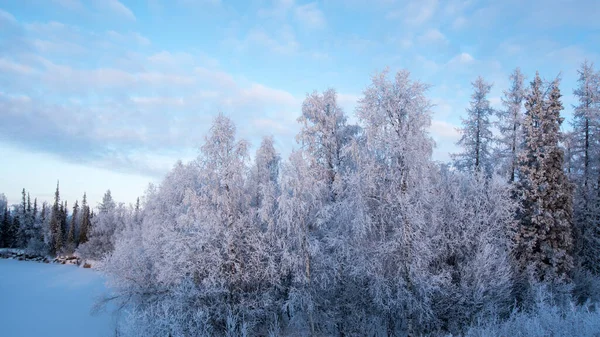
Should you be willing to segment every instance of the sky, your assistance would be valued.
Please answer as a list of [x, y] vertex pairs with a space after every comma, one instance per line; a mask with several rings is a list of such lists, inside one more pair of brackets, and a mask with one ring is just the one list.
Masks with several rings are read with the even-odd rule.
[[263, 136], [273, 135], [276, 147], [285, 159], [294, 147], [302, 101], [309, 92], [336, 88], [339, 102], [352, 122], [356, 104], [373, 74], [388, 67], [392, 73], [407, 68], [413, 78], [431, 85], [428, 95], [434, 104], [431, 135], [437, 143], [433, 159], [447, 162], [450, 153], [457, 152], [458, 130], [472, 93], [471, 84], [479, 74], [494, 85], [489, 97], [494, 108], [501, 108], [501, 93], [508, 88], [510, 74], [518, 65], [530, 80], [537, 70], [547, 80], [560, 75], [566, 128], [575, 100], [572, 93], [576, 85], [577, 69], [585, 59], [600, 63], [600, 2], [595, 0], [497, 1], [471, 0], [327, 0], [310, 2], [289, 0], [257, 0], [235, 1], [215, 0], [0, 0], [0, 190], [12, 204], [18, 202], [23, 188], [41, 200], [51, 200], [59, 179], [62, 198], [72, 203], [86, 192], [93, 207], [109, 188], [115, 200], [130, 203], [143, 194], [149, 183], [158, 183], [179, 158], [185, 162], [195, 158], [214, 117], [221, 112], [236, 123], [238, 137], [250, 141], [252, 153]]

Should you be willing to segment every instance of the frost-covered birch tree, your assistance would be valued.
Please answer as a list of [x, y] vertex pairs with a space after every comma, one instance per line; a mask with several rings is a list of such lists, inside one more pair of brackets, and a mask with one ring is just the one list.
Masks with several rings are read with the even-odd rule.
[[129, 211], [123, 204], [117, 204], [113, 199], [110, 190], [107, 190], [98, 208], [98, 213], [92, 219], [87, 235], [87, 242], [80, 245], [77, 251], [85, 258], [95, 260], [99, 260], [114, 250], [115, 241], [120, 232], [124, 227], [130, 216]]
[[387, 70], [373, 76], [372, 82], [365, 91], [357, 109], [357, 115], [364, 128], [364, 155], [360, 160], [361, 183], [365, 185], [362, 189], [367, 201], [369, 230], [372, 242], [368, 253], [373, 264], [369, 290], [385, 331], [391, 335], [405, 330], [411, 333], [424, 329], [432, 313], [429, 293], [436, 285], [437, 276], [430, 274], [426, 265], [431, 263], [432, 243], [426, 216], [432, 169], [431, 155], [433, 142], [428, 133], [431, 120], [431, 102], [426, 96], [428, 85], [412, 80], [408, 71], [399, 71], [390, 81]]
[[480, 318], [496, 314], [506, 314], [513, 299], [512, 289], [513, 275], [509, 252], [510, 242], [509, 231], [515, 224], [514, 215], [517, 204], [511, 196], [511, 187], [502, 176], [494, 175], [488, 178], [482, 171], [475, 174], [451, 171], [442, 167], [435, 185], [431, 213], [431, 225], [435, 234], [434, 259], [432, 274], [440, 276], [438, 288], [433, 295], [434, 320], [444, 330], [459, 335], [463, 327]]
[[328, 186], [331, 202], [336, 200], [335, 182], [339, 182], [344, 159], [342, 149], [356, 132], [356, 127], [346, 125], [347, 118], [337, 102], [337, 92], [333, 89], [328, 89], [321, 94], [316, 91], [306, 97], [302, 105], [302, 114], [297, 121], [303, 126], [296, 138], [301, 145], [303, 150], [311, 156], [306, 160], [310, 160], [310, 165], [318, 169], [319, 179], [324, 179]]

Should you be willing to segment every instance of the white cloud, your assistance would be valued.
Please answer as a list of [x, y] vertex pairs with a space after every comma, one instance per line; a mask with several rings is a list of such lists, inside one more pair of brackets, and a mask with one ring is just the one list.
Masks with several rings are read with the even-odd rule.
[[233, 77], [229, 74], [218, 70], [211, 70], [206, 68], [200, 67], [196, 67], [193, 72], [198, 75], [201, 81], [217, 86], [217, 88], [230, 88], [236, 86], [236, 82]]
[[421, 55], [415, 55], [415, 60], [419, 63], [421, 68], [428, 71], [428, 72], [433, 73], [437, 72], [440, 68], [440, 65], [434, 61], [427, 58]]
[[138, 44], [146, 46], [151, 44], [150, 40], [144, 36], [136, 32], [132, 33], [131, 32], [132, 37], [138, 42]]
[[419, 40], [421, 43], [428, 44], [444, 44], [444, 45], [448, 43], [448, 41], [444, 34], [442, 34], [439, 30], [435, 29], [430, 29], [426, 31], [426, 32], [419, 36]]
[[270, 88], [263, 85], [257, 83], [253, 83], [250, 87], [241, 89], [240, 94], [240, 101], [245, 102], [257, 101], [269, 104], [283, 105], [286, 106], [294, 105], [297, 102], [293, 95], [283, 90]]
[[564, 46], [564, 47], [552, 50], [550, 52], [546, 53], [545, 57], [549, 59], [553, 59], [564, 64], [572, 65], [576, 65], [581, 63], [587, 59], [594, 59], [599, 55], [589, 53], [581, 47], [577, 45]]
[[262, 118], [257, 118], [252, 121], [253, 126], [254, 126], [261, 130], [265, 130], [267, 135], [270, 134], [289, 135], [291, 130], [287, 123], [282, 123], [281, 120], [270, 119]]
[[83, 4], [78, 0], [52, 0], [52, 1], [60, 6], [70, 10], [80, 10], [84, 8]]
[[147, 61], [153, 66], [159, 69], [168, 70], [187, 68], [188, 69], [197, 66], [204, 66], [210, 68], [218, 68], [220, 64], [220, 61], [206, 54], [202, 53], [174, 52], [164, 50], [146, 57]]
[[465, 17], [460, 16], [460, 17], [455, 18], [452, 23], [452, 28], [457, 30], [465, 27], [467, 23], [467, 21]]
[[344, 40], [336, 41], [337, 45], [353, 49], [356, 51], [362, 52], [367, 50], [375, 46], [377, 42], [355, 35], [354, 35]]
[[469, 54], [464, 52], [457, 55], [450, 60], [450, 61], [446, 64], [450, 66], [455, 65], [463, 65], [472, 63], [476, 60]]
[[0, 58], [0, 72], [8, 72], [15, 73], [21, 75], [25, 75], [30, 74], [34, 72], [34, 70], [32, 67], [11, 61], [4, 58]]
[[447, 118], [452, 112], [452, 106], [449, 102], [444, 99], [438, 98], [432, 98], [432, 101], [434, 105], [433, 110], [437, 118]]
[[268, 19], [276, 19], [281, 20], [285, 19], [287, 15], [294, 7], [294, 0], [274, 0], [271, 7], [259, 9], [257, 14], [259, 18]]
[[208, 5], [217, 6], [221, 4], [221, 0], [178, 0], [179, 3], [183, 5], [190, 6], [196, 6], [201, 5], [199, 6]]
[[142, 96], [132, 96], [131, 99], [132, 102], [141, 105], [167, 105], [178, 106], [182, 106], [186, 103], [182, 97], [170, 97], [150, 96], [146, 97]]
[[400, 8], [390, 11], [386, 16], [387, 19], [394, 20], [399, 19], [409, 25], [420, 26], [430, 21], [436, 12], [438, 5], [438, 0], [412, 0], [407, 3], [403, 3], [399, 4]]
[[40, 34], [48, 35], [57, 34], [67, 34], [67, 29], [75, 30], [74, 27], [69, 26], [57, 21], [48, 21], [50, 22], [43, 23], [37, 22], [24, 24], [23, 26], [29, 31], [34, 32]]
[[433, 136], [439, 140], [443, 140], [456, 142], [460, 137], [460, 133], [457, 129], [457, 126], [442, 120], [432, 120], [432, 122], [430, 130]]
[[31, 42], [34, 47], [40, 52], [46, 54], [54, 53], [63, 54], [81, 54], [87, 52], [87, 49], [83, 46], [66, 41], [53, 41], [41, 39], [33, 39]]
[[195, 79], [191, 76], [160, 72], [146, 72], [142, 73], [135, 74], [138, 80], [144, 84], [153, 85], [173, 85], [186, 86], [195, 84]]
[[147, 46], [151, 44], [150, 40], [146, 37], [137, 32], [121, 33], [112, 30], [107, 32], [107, 34], [110, 38], [116, 42], [121, 43], [127, 43], [134, 42], [141, 46]]
[[133, 12], [127, 7], [123, 4], [117, 0], [99, 0], [95, 2], [97, 5], [110, 11], [115, 14], [135, 22], [136, 18]]
[[147, 60], [153, 64], [172, 67], [179, 65], [190, 65], [194, 63], [194, 57], [190, 53], [184, 52], [171, 52], [164, 50], [157, 53], [151, 55], [147, 57]]
[[1, 9], [0, 10], [0, 27], [4, 28], [5, 26], [17, 24], [17, 21], [13, 15]]
[[322, 60], [320, 61], [330, 60], [331, 58], [331, 56], [326, 52], [314, 51], [308, 53], [310, 57], [316, 60]]
[[233, 38], [234, 39], [228, 39], [223, 42], [226, 45], [232, 47], [238, 51], [245, 51], [259, 47], [262, 49], [266, 48], [270, 51], [278, 54], [289, 55], [298, 52], [300, 48], [299, 44], [292, 29], [287, 26], [285, 26], [278, 30], [276, 34], [272, 35], [269, 34], [263, 29], [256, 28], [249, 31], [245, 38], [241, 40]]
[[520, 53], [523, 51], [523, 47], [521, 45], [511, 42], [507, 41], [500, 44], [499, 49], [500, 52], [510, 55], [515, 55]]
[[350, 94], [338, 93], [337, 96], [337, 100], [340, 106], [343, 108], [346, 115], [353, 115], [354, 110], [355, 108], [362, 96], [354, 94]]
[[457, 129], [456, 125], [440, 120], [433, 119], [430, 129], [431, 135], [436, 144], [433, 153], [433, 159], [445, 162], [451, 160], [450, 153], [455, 153], [459, 150], [456, 144], [460, 138], [460, 133]]
[[318, 29], [325, 27], [326, 21], [323, 13], [318, 7], [317, 3], [314, 2], [303, 5], [297, 6], [295, 9], [295, 15], [297, 20], [303, 25], [309, 28]]
[[500, 97], [496, 96], [491, 96], [493, 97], [489, 97], [490, 105], [494, 108], [500, 108], [502, 105], [502, 101]]

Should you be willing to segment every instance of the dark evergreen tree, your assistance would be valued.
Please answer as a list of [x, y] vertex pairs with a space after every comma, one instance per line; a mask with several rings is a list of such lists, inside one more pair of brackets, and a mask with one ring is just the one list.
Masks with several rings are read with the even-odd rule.
[[50, 231], [50, 227], [47, 223], [47, 212], [48, 208], [46, 202], [42, 202], [42, 208], [40, 212], [39, 222], [40, 232], [39, 231], [40, 237], [38, 238], [42, 241], [40, 242], [45, 242], [46, 236]]
[[563, 150], [559, 147], [560, 133], [560, 126], [563, 120], [559, 113], [563, 109], [557, 80], [551, 84], [547, 93], [537, 72], [531, 84], [531, 90], [526, 99], [525, 106], [526, 110], [523, 124], [524, 138], [523, 150], [520, 155], [518, 189], [521, 205], [518, 215], [519, 223], [516, 230], [514, 252], [521, 271], [525, 273], [535, 281], [557, 281], [568, 280], [573, 267], [572, 250], [573, 246], [572, 233], [572, 186], [569, 182], [563, 169]]
[[57, 183], [57, 187], [55, 193], [55, 198], [50, 220], [50, 253], [53, 255], [59, 254], [61, 249], [63, 245], [61, 226], [61, 212], [59, 188], [59, 183]]
[[88, 241], [88, 232], [90, 225], [90, 210], [88, 204], [87, 205], [86, 193], [84, 193], [83, 198], [81, 210], [82, 215], [81, 216], [81, 224], [79, 232], [79, 238], [78, 243], [79, 245]]
[[21, 204], [17, 212], [17, 216], [19, 219], [19, 224], [17, 238], [15, 246], [21, 248], [25, 247], [28, 241], [28, 232], [30, 229], [28, 225], [27, 199], [27, 193], [24, 187], [22, 190], [22, 199]]
[[65, 244], [67, 240], [68, 230], [68, 220], [67, 222], [68, 216], [68, 208], [67, 201], [63, 201], [65, 202], [61, 205], [61, 209], [60, 216], [61, 216], [60, 220], [61, 234], [62, 232], [63, 245]]
[[37, 197], [36, 199], [35, 197], [32, 211], [32, 215], [35, 220], [37, 217], [38, 210], [37, 201]]
[[13, 248], [21, 248], [20, 243], [20, 238], [19, 234], [21, 229], [21, 223], [20, 219], [18, 215], [16, 215], [12, 217], [12, 222], [10, 227], [9, 236], [9, 243], [8, 247]]
[[73, 207], [73, 211], [71, 216], [71, 220], [67, 236], [66, 244], [71, 253], [74, 250], [75, 246], [75, 231], [77, 226], [78, 218], [78, 214], [79, 208], [78, 201], [76, 201]]
[[2, 221], [0, 225], [0, 247], [9, 247], [12, 240], [10, 237], [10, 229], [12, 222], [9, 211], [7, 205], [5, 205], [3, 212]]

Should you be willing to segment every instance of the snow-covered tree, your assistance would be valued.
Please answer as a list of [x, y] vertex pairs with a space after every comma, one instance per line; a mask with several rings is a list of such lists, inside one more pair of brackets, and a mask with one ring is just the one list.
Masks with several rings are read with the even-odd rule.
[[4, 193], [0, 193], [0, 211], [2, 211], [2, 213], [7, 206], [8, 206], [8, 202], [6, 197]]
[[490, 174], [492, 170], [492, 156], [493, 134], [491, 129], [492, 125], [490, 119], [494, 112], [487, 97], [491, 89], [492, 85], [484, 81], [483, 77], [479, 77], [472, 84], [474, 91], [471, 97], [470, 108], [467, 109], [467, 118], [462, 120], [463, 127], [460, 130], [462, 134], [460, 139], [457, 144], [463, 148], [462, 152], [452, 156], [455, 162], [455, 166], [460, 169], [473, 172], [481, 170], [487, 174]]
[[50, 254], [53, 255], [59, 254], [63, 246], [63, 233], [61, 229], [61, 218], [62, 216], [60, 208], [61, 203], [60, 202], [59, 184], [57, 182], [57, 187], [55, 193], [55, 197], [53, 206], [51, 210], [50, 219], [50, 227], [49, 225], [50, 233], [49, 240]]
[[3, 193], [0, 197], [4, 197], [4, 198], [0, 198], [0, 203], [4, 207], [0, 210], [2, 213], [2, 220], [0, 223], [0, 247], [11, 247], [14, 240], [12, 229], [12, 220], [7, 203]]
[[433, 165], [431, 159], [433, 142], [428, 132], [431, 121], [431, 101], [425, 96], [428, 86], [420, 82], [411, 80], [408, 70], [399, 71], [393, 80], [387, 79], [388, 70], [373, 76], [372, 83], [365, 91], [357, 109], [357, 116], [364, 127], [365, 149], [359, 159], [363, 199], [367, 201], [367, 220], [363, 227], [368, 228], [372, 236], [369, 255], [371, 278], [369, 282], [369, 290], [376, 308], [373, 313], [380, 317], [389, 335], [405, 330], [411, 333], [424, 329], [431, 314], [429, 293], [436, 285], [436, 276], [431, 274], [425, 266], [431, 262], [432, 241], [426, 217], [427, 197]]
[[107, 254], [113, 251], [117, 233], [124, 228], [129, 216], [128, 209], [122, 204], [117, 204], [113, 199], [110, 190], [107, 190], [98, 208], [98, 213], [92, 219], [87, 235], [88, 241], [78, 247], [78, 252], [85, 258], [99, 260]]
[[90, 209], [88, 203], [87, 205], [87, 200], [86, 193], [84, 193], [82, 202], [81, 211], [81, 224], [79, 232], [78, 244], [84, 243], [88, 241], [88, 233], [90, 226]]
[[442, 168], [435, 184], [431, 213], [431, 225], [435, 234], [434, 241], [434, 261], [431, 265], [434, 275], [439, 275], [438, 286], [433, 295], [434, 320], [445, 330], [458, 335], [463, 327], [480, 318], [495, 314], [507, 314], [513, 299], [512, 294], [513, 276], [509, 248], [508, 230], [514, 225], [514, 214], [517, 204], [511, 196], [511, 187], [504, 177], [494, 175], [488, 178], [483, 172], [469, 174], [452, 171]]
[[59, 216], [60, 218], [59, 222], [60, 224], [60, 231], [62, 234], [62, 239], [61, 237], [62, 245], [62, 251], [64, 252], [67, 247], [66, 246], [67, 237], [68, 231], [68, 205], [66, 199], [64, 202], [60, 204]]
[[36, 199], [35, 197], [31, 216], [33, 223], [29, 241], [26, 248], [28, 253], [34, 255], [44, 255], [48, 253], [48, 247], [47, 243], [45, 239], [49, 230], [49, 223], [47, 222], [46, 207], [45, 201], [42, 205], [42, 209], [38, 211], [37, 197]]
[[260, 146], [256, 152], [254, 165], [251, 172], [250, 182], [250, 193], [252, 197], [251, 204], [256, 211], [256, 215], [259, 226], [263, 231], [274, 232], [276, 224], [277, 200], [280, 194], [279, 181], [278, 183], [279, 176], [280, 156], [275, 149], [272, 137], [264, 137]]
[[21, 248], [26, 247], [30, 237], [31, 228], [33, 224], [30, 220], [31, 207], [29, 207], [29, 211], [28, 213], [27, 200], [27, 194], [24, 188], [22, 190], [22, 198], [21, 203], [18, 209], [17, 215], [19, 219], [20, 224], [17, 241], [16, 245]]
[[[561, 142], [564, 153], [564, 166], [568, 177], [573, 181], [576, 179], [577, 164], [575, 144], [575, 139], [574, 135], [572, 131], [563, 132], [563, 138]], [[577, 193], [575, 193], [574, 197], [577, 198]], [[574, 210], [574, 214], [578, 211]], [[573, 215], [576, 217], [576, 214]]]
[[496, 111], [498, 118], [498, 127], [500, 134], [497, 140], [498, 144], [497, 151], [495, 160], [499, 160], [498, 166], [503, 175], [506, 175], [510, 182], [514, 182], [515, 178], [516, 168], [518, 164], [518, 155], [522, 141], [521, 125], [523, 117], [522, 108], [526, 91], [524, 85], [524, 76], [521, 72], [520, 68], [516, 68], [511, 74], [509, 78], [511, 82], [510, 88], [503, 92], [502, 102], [505, 108]]
[[515, 232], [515, 248], [514, 253], [519, 265], [520, 270], [535, 280], [552, 282], [568, 279], [573, 265], [572, 252], [573, 248], [572, 227], [572, 188], [562, 167], [564, 159], [562, 150], [559, 146], [560, 134], [560, 126], [563, 120], [559, 113], [563, 108], [560, 100], [561, 96], [558, 86], [558, 79], [551, 84], [546, 92], [540, 76], [537, 72], [525, 101], [525, 115], [523, 123], [524, 142], [518, 167], [519, 181], [517, 185], [521, 203], [518, 215], [519, 223]]
[[585, 61], [579, 69], [578, 87], [574, 90], [574, 94], [578, 99], [578, 103], [574, 108], [571, 137], [572, 143], [572, 162], [573, 168], [571, 176], [575, 178], [576, 188], [574, 199], [574, 215], [576, 230], [577, 252], [583, 267], [596, 273], [600, 273], [600, 145], [600, 74], [595, 71], [592, 63]]
[[69, 228], [67, 233], [66, 246], [67, 251], [71, 253], [74, 251], [76, 245], [75, 238], [75, 233], [78, 227], [79, 227], [78, 222], [79, 224], [79, 208], [78, 201], [76, 201], [73, 207]]
[[334, 184], [339, 180], [339, 174], [344, 163], [342, 149], [357, 131], [356, 126], [350, 126], [346, 124], [347, 119], [343, 111], [337, 102], [337, 92], [333, 89], [328, 89], [321, 94], [316, 91], [306, 97], [302, 106], [302, 114], [297, 120], [303, 126], [296, 138], [303, 148], [310, 156], [307, 160], [311, 161], [311, 165], [320, 168], [314, 173], [319, 174], [318, 179], [326, 179], [331, 201], [335, 201], [336, 195]]
[[[207, 136], [196, 161], [185, 166], [179, 162], [158, 188], [147, 192], [141, 226], [130, 226], [133, 234], [123, 231], [117, 240], [115, 251], [107, 257], [103, 268], [111, 275], [114, 286], [121, 299], [134, 301], [133, 317], [145, 335], [188, 335], [203, 336], [248, 334], [257, 329], [265, 329], [273, 318], [266, 313], [273, 312], [271, 294], [266, 269], [259, 226], [254, 226], [247, 184], [248, 163], [246, 142], [235, 140], [235, 126], [229, 118], [219, 114], [215, 120]], [[145, 267], [126, 270], [120, 263]]]

